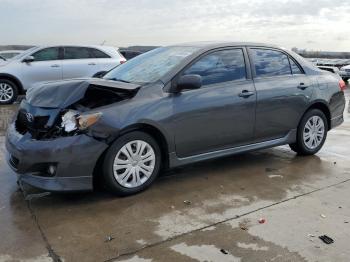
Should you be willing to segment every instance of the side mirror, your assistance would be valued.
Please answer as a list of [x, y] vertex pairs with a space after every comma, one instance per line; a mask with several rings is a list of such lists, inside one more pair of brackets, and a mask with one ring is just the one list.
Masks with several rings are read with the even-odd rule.
[[29, 63], [33, 62], [35, 59], [33, 56], [26, 56], [28, 57], [24, 58], [22, 62]]
[[176, 90], [178, 92], [182, 91], [180, 90], [193, 89], [199, 89], [202, 85], [202, 79], [200, 75], [193, 74], [191, 75], [184, 75], [179, 78], [177, 83]]

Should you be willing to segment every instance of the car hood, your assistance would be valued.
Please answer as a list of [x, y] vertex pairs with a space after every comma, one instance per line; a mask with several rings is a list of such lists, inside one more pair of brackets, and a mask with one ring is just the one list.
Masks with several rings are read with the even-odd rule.
[[65, 108], [69, 106], [83, 98], [87, 90], [91, 86], [97, 86], [105, 88], [114, 90], [118, 90], [128, 92], [134, 92], [138, 90], [141, 86], [140, 85], [115, 81], [104, 79], [89, 78], [87, 79], [76, 79], [59, 81], [37, 84], [39, 85], [34, 86], [27, 91], [26, 99], [29, 104], [36, 107], [51, 108]]

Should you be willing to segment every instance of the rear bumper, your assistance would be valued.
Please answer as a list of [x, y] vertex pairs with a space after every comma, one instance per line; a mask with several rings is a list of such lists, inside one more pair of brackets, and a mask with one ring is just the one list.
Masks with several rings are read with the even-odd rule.
[[[18, 175], [20, 181], [41, 189], [49, 191], [84, 191], [93, 189], [93, 172], [97, 161], [102, 152], [107, 148], [107, 144], [98, 141], [91, 137], [84, 135], [80, 135], [68, 137], [64, 137], [51, 140], [33, 140], [29, 134], [22, 135], [17, 132], [13, 124], [10, 124], [6, 137], [6, 146], [8, 153], [8, 162], [10, 166]], [[54, 166], [55, 172], [53, 175], [48, 172], [48, 166]]]

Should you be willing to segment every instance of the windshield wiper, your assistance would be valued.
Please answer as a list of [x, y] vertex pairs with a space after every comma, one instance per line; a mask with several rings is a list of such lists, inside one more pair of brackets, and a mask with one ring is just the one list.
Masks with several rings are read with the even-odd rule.
[[0, 55], [0, 58], [4, 60], [5, 61], [7, 61], [7, 59]]
[[112, 78], [110, 79], [108, 80], [110, 80], [122, 82], [126, 83], [130, 83], [130, 82], [122, 79]]

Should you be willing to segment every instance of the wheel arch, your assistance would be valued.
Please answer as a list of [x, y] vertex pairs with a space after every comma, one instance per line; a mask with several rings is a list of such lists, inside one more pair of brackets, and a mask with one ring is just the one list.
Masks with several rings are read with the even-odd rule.
[[315, 109], [317, 109], [323, 112], [325, 115], [327, 119], [328, 129], [329, 131], [331, 128], [331, 115], [330, 110], [326, 102], [322, 101], [316, 101], [308, 107], [305, 111], [302, 117], [301, 116], [301, 120], [305, 114], [310, 110]]
[[169, 146], [165, 136], [158, 128], [150, 124], [142, 123], [138, 123], [126, 127], [120, 130], [119, 134], [114, 139], [108, 142], [108, 146], [105, 150], [99, 157], [97, 161], [94, 169], [93, 174], [94, 185], [98, 184], [100, 180], [98, 174], [102, 167], [103, 161], [108, 150], [113, 143], [121, 136], [134, 131], [141, 131], [146, 133], [151, 136], [157, 141], [161, 151], [162, 159], [161, 168], [165, 169], [169, 168]]
[[16, 77], [10, 74], [4, 73], [0, 73], [0, 79], [5, 79], [11, 81], [15, 83], [19, 89], [19, 94], [24, 94], [25, 92], [22, 84], [20, 80]]

